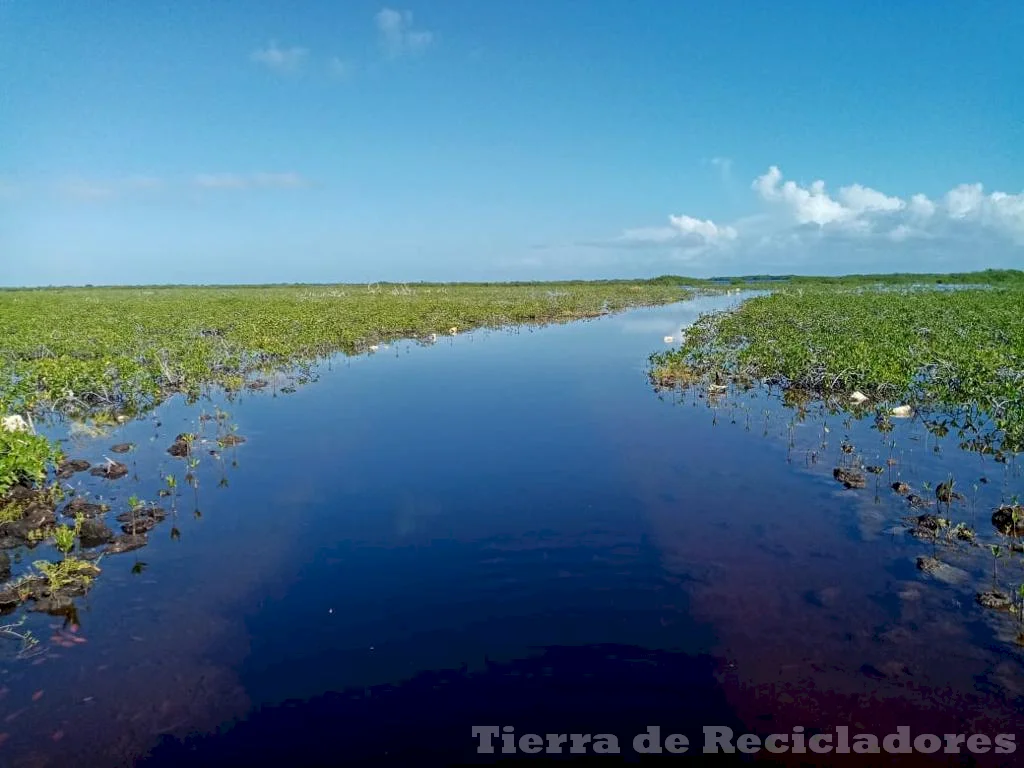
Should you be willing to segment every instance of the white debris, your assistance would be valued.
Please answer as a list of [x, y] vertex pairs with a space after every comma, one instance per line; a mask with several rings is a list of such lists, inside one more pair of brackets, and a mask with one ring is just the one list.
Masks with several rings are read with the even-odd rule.
[[5, 416], [0, 421], [3, 431], [10, 432], [27, 432], [31, 431], [30, 424], [21, 416], [17, 414]]
[[669, 344], [673, 343], [675, 339], [674, 340], [674, 336], [669, 335], [664, 337], [664, 343]]
[[906, 418], [911, 417], [913, 412], [911, 406], [907, 405], [901, 405], [893, 408], [891, 411], [891, 416], [899, 418]]
[[850, 396], [851, 401], [856, 404], [861, 404], [865, 402], [869, 399], [866, 395], [859, 391], [854, 391]]
[[458, 334], [458, 328], [456, 327], [451, 327], [449, 330], [449, 334], [454, 335]]

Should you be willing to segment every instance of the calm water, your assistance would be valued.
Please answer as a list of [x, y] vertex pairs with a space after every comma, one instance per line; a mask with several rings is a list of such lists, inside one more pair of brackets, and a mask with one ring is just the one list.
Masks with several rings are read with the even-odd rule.
[[[801, 423], [762, 390], [712, 408], [702, 396], [655, 395], [645, 377], [646, 357], [701, 312], [736, 302], [732, 295], [535, 330], [477, 332], [424, 347], [403, 343], [321, 366], [318, 379], [288, 395], [265, 390], [222, 405], [247, 442], [216, 460], [202, 451], [196, 492], [182, 481], [185, 465], [165, 452], [177, 432], [198, 430], [198, 415], [214, 404], [170, 401], [158, 413], [97, 438], [73, 437], [67, 454], [98, 462], [115, 442], [134, 441], [130, 476], [112, 483], [77, 474], [71, 483], [104, 496], [118, 512], [131, 494], [155, 500], [165, 471], [179, 476], [176, 516], [153, 531], [149, 547], [102, 560], [103, 573], [79, 607], [77, 634], [52, 617], [31, 614], [26, 622], [46, 650], [26, 660], [14, 658], [16, 643], [0, 639], [0, 759], [11, 765], [114, 765], [148, 754], [142, 765], [338, 764], [385, 758], [404, 765], [476, 759], [472, 725], [513, 725], [517, 732], [616, 733], [626, 754], [633, 736], [654, 723], [699, 743], [703, 724], [763, 733], [845, 726], [882, 736], [901, 724], [918, 733], [1012, 733], [1021, 720], [1024, 680], [1012, 619], [981, 610], [972, 597], [991, 580], [991, 558], [980, 550], [943, 554], [955, 578], [925, 577], [914, 562], [934, 548], [900, 531], [907, 505], [887, 487], [898, 476], [918, 489], [954, 473], [970, 498], [958, 515], [988, 534], [991, 509], [1024, 488], [1016, 462], [1003, 465], [960, 452], [953, 436], [937, 441], [916, 421], [898, 422], [890, 435], [813, 412]], [[831, 476], [846, 438], [869, 463], [898, 462], [862, 490], [844, 490]], [[1001, 582], [1021, 581], [1020, 557], [999, 562]], [[54, 642], [71, 633], [87, 642]]]

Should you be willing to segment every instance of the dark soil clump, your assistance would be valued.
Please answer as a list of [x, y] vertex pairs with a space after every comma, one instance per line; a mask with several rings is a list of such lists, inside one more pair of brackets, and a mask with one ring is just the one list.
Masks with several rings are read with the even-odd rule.
[[119, 479], [127, 475], [129, 471], [127, 466], [121, 462], [111, 461], [94, 468], [90, 471], [91, 475], [105, 478], [111, 480]]
[[83, 548], [89, 548], [101, 546], [113, 542], [115, 537], [113, 532], [106, 524], [101, 521], [92, 519], [83, 520], [80, 530], [79, 538], [80, 544]]
[[1024, 506], [1018, 504], [1016, 505], [1004, 505], [995, 510], [992, 516], [992, 525], [1004, 535], [1024, 536]]
[[87, 502], [84, 497], [76, 496], [63, 509], [62, 514], [66, 517], [75, 518], [80, 515], [88, 519], [97, 517], [109, 511], [109, 507], [104, 504], [99, 504]]
[[847, 489], [858, 488], [866, 488], [866, 481], [863, 474], [857, 471], [838, 467], [833, 470], [833, 477]]
[[115, 537], [114, 541], [103, 550], [103, 554], [118, 554], [138, 549], [147, 545], [148, 541], [147, 537], [143, 534], [133, 535], [127, 534]]
[[81, 472], [89, 470], [91, 465], [88, 461], [81, 459], [71, 459], [63, 462], [58, 466], [56, 475], [58, 479], [67, 479], [77, 472]]

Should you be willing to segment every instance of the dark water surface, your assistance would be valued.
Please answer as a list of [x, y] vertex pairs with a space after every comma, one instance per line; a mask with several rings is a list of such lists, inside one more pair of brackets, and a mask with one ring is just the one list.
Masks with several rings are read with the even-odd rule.
[[[118, 512], [131, 494], [156, 501], [162, 473], [177, 474], [176, 517], [153, 530], [148, 548], [102, 559], [103, 573], [79, 607], [77, 642], [52, 643], [71, 632], [59, 619], [33, 614], [25, 623], [42, 642], [40, 654], [15, 660], [11, 641], [0, 640], [0, 758], [4, 765], [127, 765], [148, 754], [141, 765], [350, 764], [386, 758], [402, 766], [476, 760], [473, 725], [513, 725], [517, 733], [616, 733], [624, 754], [648, 724], [688, 735], [699, 753], [703, 725], [730, 725], [738, 732], [829, 731], [840, 724], [881, 737], [903, 724], [916, 733], [1013, 733], [1021, 721], [1024, 679], [1013, 619], [977, 607], [973, 594], [991, 581], [991, 557], [983, 547], [941, 554], [956, 569], [937, 578], [918, 571], [915, 559], [936, 549], [900, 529], [907, 505], [888, 488], [897, 477], [918, 488], [954, 473], [968, 498], [957, 516], [990, 533], [990, 510], [1024, 488], [1016, 461], [998, 465], [930, 436], [917, 420], [899, 421], [891, 435], [813, 411], [803, 423], [762, 390], [713, 407], [697, 394], [656, 396], [645, 378], [646, 357], [700, 313], [739, 300], [723, 296], [544, 329], [478, 332], [422, 347], [402, 343], [322, 366], [319, 379], [291, 394], [251, 393], [223, 406], [248, 442], [215, 459], [202, 449], [196, 492], [182, 481], [186, 468], [165, 452], [177, 432], [195, 431], [211, 403], [168, 402], [156, 414], [97, 438], [73, 438], [67, 454], [100, 461], [114, 442], [134, 441], [131, 476], [111, 483], [76, 474], [72, 484], [104, 495]], [[831, 476], [846, 438], [869, 463], [897, 462], [862, 490], [844, 490]], [[1023, 573], [1019, 557], [1000, 560], [999, 579], [1015, 585]], [[852, 756], [851, 765], [888, 764], [881, 756]], [[993, 764], [1014, 764], [1014, 757], [987, 755]]]

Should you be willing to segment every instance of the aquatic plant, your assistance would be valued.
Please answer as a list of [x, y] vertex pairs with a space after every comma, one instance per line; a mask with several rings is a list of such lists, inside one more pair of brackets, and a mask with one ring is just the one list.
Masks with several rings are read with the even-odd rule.
[[[57, 526], [54, 532], [55, 545], [59, 551], [66, 555], [70, 552], [73, 547], [77, 533], [76, 529], [63, 524]], [[79, 523], [75, 526], [80, 530], [81, 524]]]
[[40, 575], [46, 579], [51, 590], [56, 591], [68, 587], [78, 586], [84, 588], [88, 587], [100, 570], [96, 565], [72, 556], [68, 556], [56, 563], [42, 560], [36, 561], [33, 565]]
[[[0, 431], [0, 495], [14, 485], [22, 483], [30, 484], [42, 481], [46, 476], [49, 466], [60, 460], [61, 454], [59, 447], [51, 443], [43, 436], [27, 432], [16, 432]], [[4, 385], [0, 381], [0, 389]]]
[[887, 402], [923, 408], [941, 408], [949, 415], [932, 428], [937, 436], [954, 426], [977, 436], [979, 448], [995, 452], [1024, 450], [1024, 400], [1019, 395], [1024, 379], [1024, 283], [1014, 282], [996, 288], [947, 291], [917, 289], [853, 290], [809, 282], [799, 291], [784, 286], [771, 294], [750, 299], [734, 311], [703, 316], [691, 328], [681, 348], [651, 355], [651, 377], [659, 385], [746, 377], [821, 396], [836, 395], [851, 408], [848, 392], [859, 392], [876, 404], [876, 424], [881, 431], [891, 429], [891, 410], [880, 405]]
[[997, 590], [997, 564], [999, 559], [1002, 555], [1002, 550], [1000, 546], [994, 544], [989, 546], [989, 549], [993, 557], [993, 591]]

